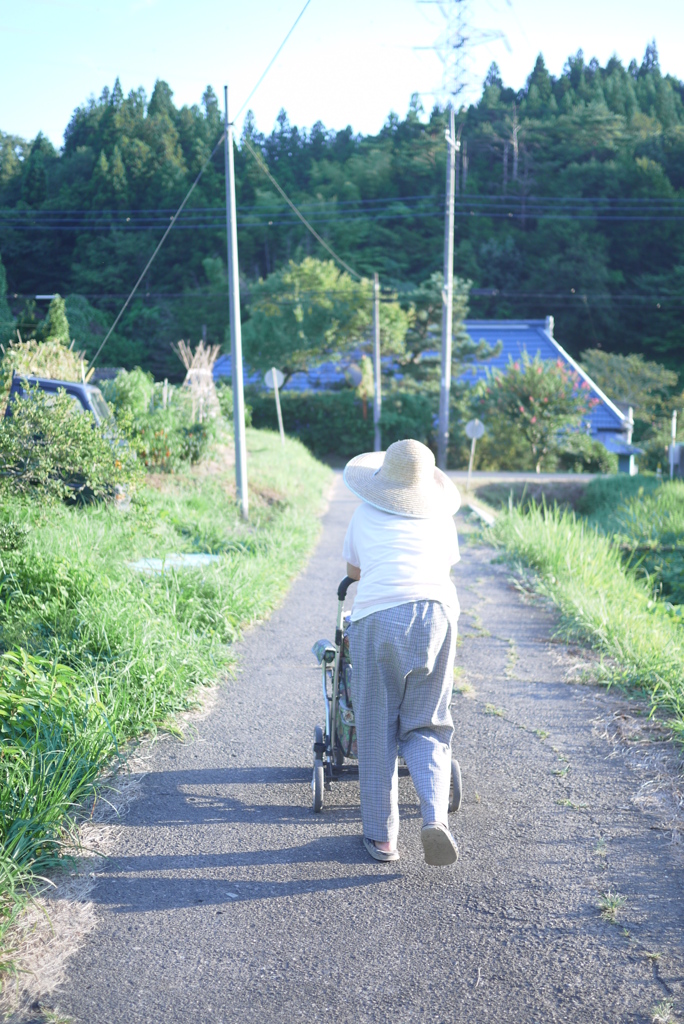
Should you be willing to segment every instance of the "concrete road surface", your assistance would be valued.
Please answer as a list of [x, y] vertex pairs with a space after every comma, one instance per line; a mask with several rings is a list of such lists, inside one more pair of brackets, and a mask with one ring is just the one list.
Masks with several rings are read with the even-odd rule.
[[[100, 922], [72, 959], [67, 981], [52, 1002], [64, 1017], [83, 1024], [285, 1024], [323, 1020], [333, 1024], [588, 1024], [652, 1021], [652, 1008], [669, 1000], [682, 1010], [683, 934], [682, 869], [660, 799], [644, 800], [651, 778], [647, 764], [600, 734], [622, 700], [566, 678], [574, 659], [562, 645], [550, 642], [555, 620], [543, 606], [522, 599], [489, 549], [466, 546], [455, 575], [463, 609], [458, 661], [475, 692], [454, 695], [455, 749], [464, 773], [464, 804], [451, 821], [462, 851], [456, 868], [433, 869], [423, 865], [416, 795], [409, 777], [401, 779], [400, 863], [371, 863], [361, 845], [358, 784], [352, 779], [335, 785], [320, 816], [311, 813], [311, 740], [324, 711], [310, 645], [333, 632], [342, 538], [356, 502], [338, 479], [317, 551], [282, 607], [239, 644], [240, 674], [221, 691], [218, 704], [189, 743], [161, 740], [111, 859], [93, 891]], [[598, 904], [605, 894], [621, 895], [613, 921], [602, 917]]]

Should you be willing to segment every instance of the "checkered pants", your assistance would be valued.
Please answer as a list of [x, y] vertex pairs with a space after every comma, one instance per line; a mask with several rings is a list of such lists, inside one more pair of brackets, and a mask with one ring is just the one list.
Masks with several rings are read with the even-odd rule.
[[363, 830], [366, 838], [395, 843], [399, 831], [397, 753], [404, 757], [418, 794], [424, 823], [435, 821], [447, 824], [453, 723], [450, 711], [457, 626], [457, 620], [453, 611], [434, 601], [420, 601], [373, 613], [352, 623], [349, 631], [352, 668], [352, 698], [357, 732]]

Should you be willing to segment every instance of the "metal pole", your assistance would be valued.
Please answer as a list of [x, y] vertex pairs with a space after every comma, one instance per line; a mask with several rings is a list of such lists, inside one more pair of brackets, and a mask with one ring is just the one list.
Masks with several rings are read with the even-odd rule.
[[447, 136], [448, 149], [446, 190], [447, 196], [445, 222], [444, 255], [444, 277], [442, 319], [441, 374], [437, 450], [437, 464], [440, 469], [446, 470], [449, 432], [449, 407], [451, 380], [452, 342], [454, 226], [454, 205], [456, 149], [454, 110], [450, 108], [450, 130]]
[[471, 475], [474, 462], [474, 458], [476, 442], [476, 438], [473, 436], [471, 443], [471, 450], [468, 469], [467, 482], [466, 491], [470, 492]]
[[379, 287], [379, 279], [377, 271], [374, 276], [374, 340], [373, 359], [374, 381], [374, 404], [373, 408], [374, 430], [374, 451], [381, 451], [382, 447], [380, 423], [382, 402], [381, 387], [380, 331], [379, 306], [380, 302]]
[[236, 475], [236, 491], [242, 517], [248, 519], [248, 494], [243, 375], [239, 280], [233, 141], [233, 127], [228, 120], [228, 88], [224, 86], [225, 121], [225, 162], [227, 241], [231, 344], [231, 364], [233, 395]]
[[279, 391], [276, 368], [273, 366], [271, 371], [273, 378], [274, 391], [278, 422], [282, 447], [285, 443], [285, 439]]
[[677, 424], [677, 411], [673, 410], [672, 415], [671, 430], [670, 463], [670, 479], [672, 482], [674, 474], [676, 434]]

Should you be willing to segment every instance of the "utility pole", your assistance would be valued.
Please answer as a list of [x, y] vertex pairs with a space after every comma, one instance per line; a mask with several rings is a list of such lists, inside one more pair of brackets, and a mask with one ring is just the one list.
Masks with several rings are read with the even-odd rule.
[[379, 279], [377, 271], [374, 276], [374, 341], [373, 358], [374, 380], [374, 404], [373, 408], [374, 430], [374, 451], [382, 451], [380, 422], [382, 401], [381, 388], [380, 330], [380, 319], [379, 314], [380, 308]]
[[455, 136], [455, 119], [453, 107], [450, 107], [450, 128], [446, 135], [448, 147], [447, 163], [444, 253], [444, 284], [442, 294], [442, 325], [441, 374], [437, 450], [437, 466], [444, 471], [447, 466], [447, 450], [449, 435], [449, 408], [451, 381], [452, 343], [454, 227], [455, 179], [456, 157], [460, 142]]
[[228, 118], [228, 88], [224, 85], [224, 96], [225, 116], [224, 123], [225, 137], [224, 141], [225, 163], [227, 242], [231, 344], [231, 365], [233, 394], [236, 479], [236, 491], [242, 517], [248, 519], [248, 494], [243, 373], [237, 232], [233, 143], [233, 127]]

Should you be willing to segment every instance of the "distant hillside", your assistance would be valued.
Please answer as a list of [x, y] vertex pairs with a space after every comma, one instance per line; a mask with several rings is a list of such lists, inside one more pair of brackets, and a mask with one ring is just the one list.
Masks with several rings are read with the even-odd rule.
[[[580, 51], [554, 80], [540, 56], [523, 90], [506, 89], [492, 64], [479, 102], [457, 116], [462, 142], [455, 269], [473, 281], [471, 316], [556, 316], [556, 336], [575, 354], [586, 347], [638, 351], [678, 368], [684, 353], [684, 83], [660, 72], [655, 45], [650, 45], [641, 64], [585, 62]], [[28, 296], [56, 291], [86, 298], [69, 301], [80, 317], [79, 345], [92, 352], [129, 290], [199, 168], [222, 132], [217, 96], [208, 87], [200, 106], [175, 108], [171, 88], [159, 80], [149, 101], [141, 89], [124, 96], [119, 82], [74, 112], [60, 153], [40, 134], [32, 143], [2, 134], [0, 156], [0, 251], [6, 269], [11, 312], [29, 330], [38, 313], [25, 303]], [[437, 108], [427, 118], [416, 99], [403, 119], [392, 113], [378, 136], [354, 136], [350, 129], [330, 132], [319, 122], [306, 132], [290, 124], [283, 110], [271, 135], [261, 135], [249, 117], [244, 132], [262, 153], [274, 175], [338, 252], [366, 274], [378, 269], [383, 280], [399, 290], [441, 268], [446, 114]], [[152, 269], [141, 293], [125, 316], [104, 362], [139, 362], [159, 375], [175, 368], [168, 342], [182, 336], [197, 339], [205, 323], [210, 341], [223, 341], [227, 322], [223, 157], [219, 150]], [[285, 259], [323, 253], [295, 219], [241, 143], [237, 151], [240, 261], [248, 306], [249, 282], [281, 266]]]

